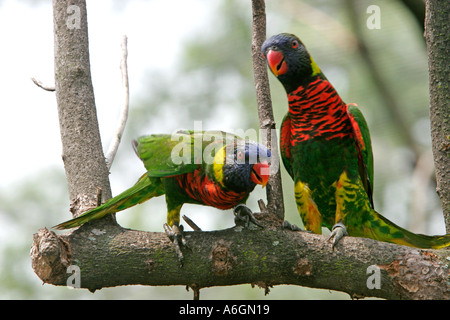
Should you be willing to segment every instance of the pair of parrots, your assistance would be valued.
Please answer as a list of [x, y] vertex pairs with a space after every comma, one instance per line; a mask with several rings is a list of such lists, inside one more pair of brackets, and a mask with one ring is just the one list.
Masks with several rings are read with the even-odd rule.
[[[278, 34], [266, 40], [261, 49], [271, 71], [283, 85], [287, 93], [289, 108], [281, 124], [280, 143], [281, 157], [285, 168], [294, 181], [294, 190], [296, 205], [306, 230], [320, 234], [322, 226], [332, 230], [333, 246], [345, 235], [363, 237], [420, 248], [442, 248], [450, 245], [450, 235], [430, 236], [412, 233], [396, 225], [375, 211], [372, 197], [373, 189], [373, 158], [369, 131], [365, 119], [356, 105], [344, 103], [334, 88], [314, 61], [299, 38], [291, 34]], [[213, 162], [199, 161], [193, 156], [204, 152], [211, 142], [203, 137], [212, 133], [181, 132], [186, 149], [192, 151], [190, 157], [185, 157], [188, 161], [175, 164], [172, 157], [173, 148], [179, 143], [169, 135], [154, 135], [141, 137], [134, 143], [135, 151], [144, 163], [147, 171], [134, 186], [96, 208], [91, 210], [76, 218], [55, 226], [60, 229], [76, 227], [88, 221], [100, 218], [107, 214], [123, 210], [156, 196], [166, 194], [167, 210], [167, 222], [170, 227], [178, 227], [180, 219], [180, 209], [184, 203], [195, 203], [223, 209], [234, 208], [244, 203], [257, 184], [265, 186], [269, 178], [269, 162], [270, 152], [262, 145], [242, 139], [233, 135], [230, 141], [217, 139], [214, 143], [222, 145], [212, 154]], [[199, 138], [206, 143], [194, 145]]]

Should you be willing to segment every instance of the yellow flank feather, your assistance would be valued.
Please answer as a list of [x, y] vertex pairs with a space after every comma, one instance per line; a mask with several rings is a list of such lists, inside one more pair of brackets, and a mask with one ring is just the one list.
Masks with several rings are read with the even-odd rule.
[[175, 209], [168, 210], [167, 215], [167, 223], [171, 228], [173, 225], [177, 225], [178, 227], [180, 220], [180, 212], [182, 205], [180, 205], [174, 208]]
[[[360, 179], [357, 180], [356, 183], [351, 181], [348, 176], [347, 171], [343, 171], [339, 178], [339, 180], [334, 184], [336, 188], [335, 196], [336, 200], [336, 206], [335, 223], [340, 221], [344, 221], [345, 217], [348, 212], [352, 212], [356, 210], [358, 212], [370, 212], [371, 210], [369, 203], [368, 197], [367, 197], [363, 186]], [[347, 208], [348, 204], [352, 206], [352, 208]]]
[[311, 191], [308, 186], [300, 181], [295, 184], [295, 199], [299, 213], [306, 229], [315, 233], [321, 234], [322, 217], [318, 209], [316, 204], [311, 196]]
[[225, 146], [220, 149], [217, 152], [214, 157], [213, 164], [214, 177], [219, 184], [224, 187], [223, 180], [223, 166], [225, 162], [226, 152], [225, 150], [226, 146]]

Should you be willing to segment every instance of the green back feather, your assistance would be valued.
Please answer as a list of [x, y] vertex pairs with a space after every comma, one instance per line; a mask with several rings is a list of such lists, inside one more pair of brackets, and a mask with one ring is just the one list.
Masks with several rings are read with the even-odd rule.
[[211, 171], [215, 154], [224, 146], [235, 141], [244, 141], [243, 139], [233, 134], [220, 131], [205, 131], [201, 132], [193, 131], [180, 131], [172, 135], [166, 134], [155, 134], [138, 138], [134, 144], [136, 153], [143, 162], [149, 176], [154, 177], [166, 177], [185, 173], [192, 172], [200, 166], [208, 173]]

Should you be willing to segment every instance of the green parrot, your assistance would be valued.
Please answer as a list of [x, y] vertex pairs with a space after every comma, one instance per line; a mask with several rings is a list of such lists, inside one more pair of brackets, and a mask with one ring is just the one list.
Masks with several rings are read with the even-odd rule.
[[286, 89], [289, 108], [280, 128], [280, 147], [283, 164], [294, 181], [295, 202], [306, 230], [320, 234], [322, 226], [332, 230], [333, 247], [345, 235], [370, 238], [381, 241], [422, 248], [442, 248], [450, 245], [450, 234], [439, 236], [431, 236], [413, 233], [398, 226], [375, 211], [372, 196], [373, 192], [374, 170], [371, 142], [368, 126], [361, 112], [356, 105], [345, 103], [314, 61], [299, 38], [294, 35], [284, 33], [273, 36], [265, 41], [261, 49], [270, 69]]
[[242, 208], [249, 195], [258, 183], [264, 187], [267, 183], [269, 176], [270, 151], [262, 145], [241, 138], [233, 134], [220, 131], [180, 131], [173, 135], [167, 134], [155, 134], [141, 137], [132, 143], [136, 153], [143, 162], [147, 172], [140, 177], [136, 184], [98, 207], [88, 211], [75, 218], [57, 225], [53, 228], [60, 229], [66, 229], [79, 226], [89, 221], [101, 218], [108, 214], [124, 210], [158, 196], [165, 195], [167, 206], [167, 226], [172, 227], [178, 227], [180, 222], [180, 211], [183, 204], [188, 203], [205, 205], [225, 210], [236, 207]]

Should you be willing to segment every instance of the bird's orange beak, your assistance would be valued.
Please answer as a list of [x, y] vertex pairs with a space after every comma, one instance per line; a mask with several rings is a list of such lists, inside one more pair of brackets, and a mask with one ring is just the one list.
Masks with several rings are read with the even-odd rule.
[[250, 177], [253, 182], [257, 184], [261, 184], [263, 188], [265, 187], [269, 179], [270, 174], [269, 176], [270, 169], [268, 163], [264, 161], [265, 162], [254, 164], [252, 170], [251, 175]]
[[287, 64], [285, 60], [284, 56], [282, 52], [277, 50], [269, 50], [267, 53], [266, 57], [268, 62], [268, 64], [273, 74], [277, 77], [287, 72]]

